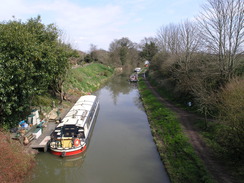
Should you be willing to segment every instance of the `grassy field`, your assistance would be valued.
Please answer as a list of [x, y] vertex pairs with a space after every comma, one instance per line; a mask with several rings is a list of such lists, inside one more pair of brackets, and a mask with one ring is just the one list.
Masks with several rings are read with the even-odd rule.
[[147, 113], [151, 128], [154, 139], [163, 162], [173, 183], [201, 183], [210, 183], [214, 182], [211, 178], [203, 164], [203, 163], [196, 154], [193, 148], [189, 142], [182, 129], [179, 122], [176, 117], [176, 115], [164, 106], [151, 92], [147, 87], [144, 81], [142, 79], [139, 83], [139, 88], [142, 99]]

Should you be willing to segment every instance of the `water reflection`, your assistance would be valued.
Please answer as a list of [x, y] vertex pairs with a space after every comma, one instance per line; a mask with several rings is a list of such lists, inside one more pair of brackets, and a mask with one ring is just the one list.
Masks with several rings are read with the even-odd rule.
[[[110, 91], [110, 95], [113, 100], [113, 104], [116, 105], [117, 103], [117, 99], [121, 93], [125, 95], [131, 93], [135, 93], [133, 100], [135, 105], [142, 111], [144, 111], [144, 108], [138, 92], [137, 83], [132, 83], [128, 81], [128, 78], [126, 74], [122, 74], [117, 76], [113, 78], [112, 78], [111, 82], [109, 82], [105, 88], [105, 89]], [[100, 94], [98, 93], [97, 93], [98, 95]]]
[[111, 83], [110, 81], [105, 88], [111, 92], [110, 94], [113, 100], [115, 105], [116, 105], [117, 101], [117, 96], [118, 98], [119, 94], [128, 94], [132, 91], [130, 90], [136, 89], [136, 83], [127, 84], [129, 83], [125, 75], [121, 74], [111, 79]]
[[33, 182], [38, 183], [48, 182], [53, 183], [77, 182], [78, 179], [79, 181], [79, 172], [82, 166], [85, 157], [85, 153], [71, 157], [67, 157], [63, 158], [58, 156], [53, 155], [50, 153], [40, 153], [37, 157], [37, 166], [32, 176]]

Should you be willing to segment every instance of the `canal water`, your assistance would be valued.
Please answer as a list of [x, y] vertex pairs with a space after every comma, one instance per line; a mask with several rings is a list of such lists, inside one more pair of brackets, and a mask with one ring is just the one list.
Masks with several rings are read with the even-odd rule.
[[30, 183], [118, 183], [170, 183], [169, 179], [161, 161], [154, 142], [151, 133], [147, 117], [142, 104], [136, 84], [131, 84], [122, 76], [116, 76], [101, 89], [95, 93], [99, 98], [100, 104], [100, 108], [96, 122], [90, 142], [85, 154], [69, 158], [63, 158], [55, 156], [49, 153], [41, 153], [37, 155], [37, 167], [33, 174], [33, 178]]

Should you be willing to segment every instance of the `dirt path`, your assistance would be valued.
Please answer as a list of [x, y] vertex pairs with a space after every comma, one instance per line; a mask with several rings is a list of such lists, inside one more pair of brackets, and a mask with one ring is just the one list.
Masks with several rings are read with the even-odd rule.
[[228, 172], [225, 168], [215, 161], [211, 155], [211, 151], [207, 147], [201, 136], [198, 131], [194, 126], [194, 122], [201, 117], [199, 117], [191, 113], [185, 111], [178, 107], [177, 107], [171, 103], [160, 96], [150, 84], [147, 80], [146, 82], [148, 86], [156, 97], [167, 107], [176, 113], [180, 121], [184, 131], [187, 135], [191, 144], [192, 144], [199, 157], [202, 159], [206, 167], [214, 179], [219, 183], [231, 183], [238, 182], [234, 180], [234, 178], [227, 174]]

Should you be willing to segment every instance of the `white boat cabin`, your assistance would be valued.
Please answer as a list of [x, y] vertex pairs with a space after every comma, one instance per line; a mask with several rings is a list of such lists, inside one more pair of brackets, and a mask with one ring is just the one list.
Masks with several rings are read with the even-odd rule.
[[67, 114], [63, 119], [61, 123], [57, 126], [55, 130], [56, 138], [59, 139], [80, 138], [85, 139], [87, 136], [89, 132], [90, 127], [98, 101], [95, 96], [91, 95], [87, 95], [89, 96], [84, 96], [80, 98]]

